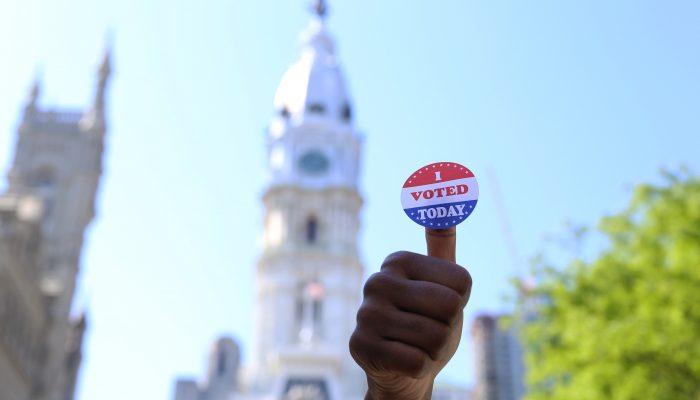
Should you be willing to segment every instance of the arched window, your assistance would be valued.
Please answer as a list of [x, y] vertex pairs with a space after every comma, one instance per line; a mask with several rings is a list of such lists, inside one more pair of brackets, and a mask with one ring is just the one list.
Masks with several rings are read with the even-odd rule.
[[32, 175], [30, 183], [32, 187], [43, 198], [43, 216], [47, 219], [52, 213], [54, 206], [54, 200], [56, 193], [56, 175], [53, 169], [47, 165], [35, 171], [36, 172]]
[[314, 216], [308, 216], [306, 223], [306, 242], [309, 244], [313, 244], [317, 242], [318, 236], [318, 219]]
[[306, 282], [298, 282], [295, 297], [295, 318], [297, 325], [301, 326], [304, 315], [304, 305], [305, 307], [304, 298], [305, 290], [306, 286]]
[[299, 341], [304, 342], [309, 342], [314, 340], [322, 335], [323, 305], [323, 301], [325, 294], [325, 289], [320, 281], [314, 279], [312, 280], [299, 282], [297, 289], [295, 310]]
[[285, 106], [281, 106], [283, 107], [279, 110], [280, 117], [281, 116], [286, 119], [289, 118], [290, 114], [289, 110], [286, 105]]
[[226, 370], [226, 357], [225, 352], [221, 349], [219, 349], [217, 361], [217, 373], [219, 376], [223, 376], [225, 374]]
[[32, 182], [32, 186], [40, 190], [50, 190], [54, 187], [55, 183], [55, 175], [52, 169], [48, 167], [43, 167], [38, 170], [34, 175]]
[[350, 104], [346, 103], [343, 106], [341, 113], [342, 113], [342, 119], [347, 122], [349, 122], [352, 118], [352, 110]]
[[318, 297], [313, 300], [313, 310], [312, 308], [313, 320], [315, 325], [319, 325], [322, 321], [323, 307], [322, 297]]

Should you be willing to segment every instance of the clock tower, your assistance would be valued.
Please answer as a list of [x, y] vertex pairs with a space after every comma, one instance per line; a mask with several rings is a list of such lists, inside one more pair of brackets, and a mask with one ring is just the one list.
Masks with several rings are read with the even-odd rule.
[[358, 251], [359, 215], [363, 200], [358, 189], [361, 137], [354, 127], [353, 110], [332, 40], [325, 27], [326, 6], [322, 0], [314, 6], [315, 14], [304, 36], [300, 58], [285, 73], [274, 99], [275, 113], [268, 130], [269, 182], [264, 192], [264, 229], [261, 254], [257, 267], [257, 302], [255, 333], [251, 370], [251, 390], [277, 399], [342, 400], [363, 398], [366, 386], [364, 375], [349, 355], [348, 340], [354, 328], [364, 271]]

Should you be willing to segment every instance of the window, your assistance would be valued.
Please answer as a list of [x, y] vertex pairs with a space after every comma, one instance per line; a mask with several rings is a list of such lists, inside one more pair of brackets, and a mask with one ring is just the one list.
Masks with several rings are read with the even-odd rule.
[[29, 182], [32, 187], [44, 192], [48, 192], [52, 190], [56, 183], [56, 175], [54, 169], [48, 165], [44, 165], [33, 172], [30, 177], [30, 182]]
[[322, 308], [323, 302], [322, 304], [321, 298], [315, 298], [313, 301], [313, 320], [315, 324], [319, 324], [321, 322], [322, 318]]
[[43, 215], [46, 221], [50, 215], [51, 216], [54, 203], [56, 181], [56, 177], [53, 169], [48, 166], [44, 166], [36, 171], [31, 177], [30, 184], [43, 199]]
[[296, 296], [295, 313], [295, 318], [298, 325], [301, 325], [304, 317], [304, 305], [305, 307], [304, 298], [304, 294], [306, 283], [304, 282], [299, 282], [297, 286]]
[[41, 171], [36, 177], [34, 181], [34, 186], [40, 189], [51, 189], [54, 184], [54, 178], [52, 172], [47, 169]]
[[325, 113], [325, 107], [323, 104], [317, 103], [310, 103], [307, 108], [310, 113], [314, 113], [321, 114]]
[[225, 374], [226, 370], [226, 360], [224, 351], [221, 349], [219, 349], [217, 361], [217, 372], [219, 376], [223, 376]]
[[323, 301], [325, 291], [322, 283], [315, 279], [314, 280], [307, 282], [305, 286], [305, 296], [311, 300], [311, 318], [315, 325], [319, 325], [322, 319]]
[[283, 106], [279, 111], [280, 116], [281, 116], [286, 119], [289, 118], [290, 114], [289, 110], [288, 110], [287, 106]]
[[316, 243], [318, 234], [318, 221], [315, 216], [311, 216], [307, 218], [306, 227], [306, 241], [308, 244], [312, 244]]
[[341, 114], [343, 120], [347, 122], [349, 122], [352, 118], [352, 111], [351, 106], [347, 103], [346, 102], [343, 106]]
[[325, 291], [323, 286], [317, 279], [305, 281], [299, 282], [297, 289], [295, 311], [299, 341], [307, 343], [313, 341], [322, 336], [323, 300]]

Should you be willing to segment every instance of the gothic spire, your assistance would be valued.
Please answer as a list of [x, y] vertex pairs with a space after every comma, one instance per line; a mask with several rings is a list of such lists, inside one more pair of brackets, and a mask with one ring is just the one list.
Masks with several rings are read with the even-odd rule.
[[111, 46], [108, 44], [105, 49], [102, 59], [97, 70], [97, 76], [98, 80], [92, 107], [88, 112], [86, 112], [81, 122], [83, 126], [89, 129], [93, 129], [104, 134], [105, 128], [105, 101], [107, 85], [112, 71], [111, 68]]
[[111, 73], [111, 48], [109, 45], [105, 50], [102, 60], [98, 69], [98, 84], [96, 94], [94, 101], [94, 105], [95, 109], [102, 110], [104, 107], [104, 100], [106, 88], [107, 83]]

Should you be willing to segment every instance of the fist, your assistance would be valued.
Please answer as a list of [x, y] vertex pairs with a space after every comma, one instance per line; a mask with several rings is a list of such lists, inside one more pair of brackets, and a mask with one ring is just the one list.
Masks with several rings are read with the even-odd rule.
[[448, 231], [428, 231], [428, 253], [436, 256], [428, 256], [407, 252], [399, 252], [389, 255], [382, 264], [381, 270], [370, 277], [364, 288], [364, 299], [357, 316], [357, 326], [350, 340], [350, 351], [355, 360], [366, 373], [368, 381], [367, 399], [379, 400], [384, 399], [421, 400], [430, 398], [435, 377], [451, 358], [458, 347], [462, 332], [463, 311], [470, 294], [472, 281], [468, 271], [454, 263], [454, 230]]

